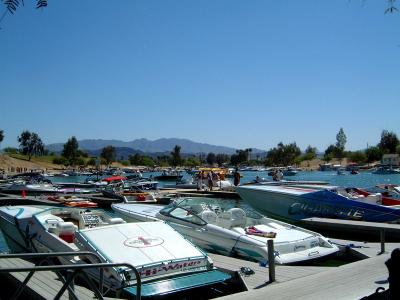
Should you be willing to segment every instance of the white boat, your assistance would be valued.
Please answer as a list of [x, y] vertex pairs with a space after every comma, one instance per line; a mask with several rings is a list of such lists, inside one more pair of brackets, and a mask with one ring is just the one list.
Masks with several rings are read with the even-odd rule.
[[240, 208], [225, 207], [228, 201], [206, 198], [184, 198], [179, 199], [167, 206], [138, 204], [112, 204], [113, 210], [128, 220], [137, 221], [164, 220], [195, 244], [206, 250], [230, 256], [238, 256], [255, 261], [266, 261], [268, 257], [267, 240], [273, 238], [275, 249], [275, 262], [279, 264], [286, 264], [315, 259], [335, 253], [339, 249], [321, 235], [317, 233], [263, 216], [251, 210], [245, 211]]
[[[14, 251], [45, 252], [54, 252], [91, 251], [99, 254], [103, 262], [118, 263], [128, 263], [137, 268], [142, 280], [142, 296], [156, 296], [161, 294], [178, 293], [188, 289], [205, 287], [207, 290], [230, 280], [229, 275], [214, 268], [211, 260], [206, 253], [196, 247], [168, 225], [162, 222], [127, 223], [120, 218], [111, 218], [103, 211], [85, 210], [73, 208], [38, 208], [30, 206], [0, 207], [0, 227], [10, 248]], [[135, 277], [131, 271], [123, 268], [113, 268], [105, 272], [105, 286], [113, 291], [120, 290], [129, 298], [136, 294]], [[60, 259], [63, 263], [85, 263], [90, 257], [76, 257], [72, 260]], [[99, 275], [98, 271], [92, 271], [88, 274], [93, 278], [98, 280]]]

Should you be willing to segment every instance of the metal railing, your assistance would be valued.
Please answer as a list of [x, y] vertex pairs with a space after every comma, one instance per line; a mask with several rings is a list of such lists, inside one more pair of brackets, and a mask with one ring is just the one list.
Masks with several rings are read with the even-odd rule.
[[[25, 272], [29, 272], [27, 276], [14, 293], [10, 299], [11, 300], [17, 299], [21, 294], [35, 272], [46, 271], [51, 271], [55, 272], [63, 284], [61, 288], [54, 299], [56, 300], [60, 299], [64, 292], [68, 289], [70, 299], [79, 300], [79, 299], [74, 290], [74, 280], [77, 275], [81, 275], [85, 280], [98, 299], [103, 299], [104, 268], [125, 267], [132, 270], [134, 272], [136, 279], [136, 299], [141, 299], [141, 278], [139, 273], [135, 267], [127, 263], [101, 263], [101, 260], [98, 254], [88, 251], [78, 251], [76, 252], [35, 253], [9, 254], [0, 255], [0, 259], [13, 259], [17, 258], [22, 259], [32, 259], [56, 257], [78, 256], [83, 255], [95, 257], [100, 263], [69, 264], [67, 265], [51, 265], [45, 266], [41, 265], [37, 265], [26, 267], [2, 268], [0, 266], [0, 273]], [[99, 288], [97, 286], [84, 270], [95, 268], [99, 269]], [[61, 275], [60, 271], [67, 271], [67, 275], [65, 278]]]

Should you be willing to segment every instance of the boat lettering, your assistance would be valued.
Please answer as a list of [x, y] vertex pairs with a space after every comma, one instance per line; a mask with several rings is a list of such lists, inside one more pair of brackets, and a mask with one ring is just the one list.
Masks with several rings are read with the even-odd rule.
[[140, 248], [151, 247], [161, 245], [164, 241], [162, 238], [158, 237], [154, 237], [146, 236], [148, 237], [139, 236], [137, 237], [130, 238], [124, 241], [124, 245], [130, 247], [136, 248]]
[[192, 261], [180, 263], [174, 263], [162, 266], [146, 269], [139, 271], [141, 277], [152, 276], [156, 275], [173, 271], [182, 271], [191, 270], [195, 267], [200, 267], [201, 264], [202, 266], [203, 261], [201, 260], [194, 260], [196, 261]]
[[333, 216], [338, 217], [355, 219], [360, 220], [364, 217], [364, 211], [351, 208], [345, 208], [343, 207], [339, 208], [334, 206], [321, 204], [315, 205], [304, 203], [295, 202], [291, 205], [288, 210], [288, 215], [297, 215], [302, 214], [316, 216], [332, 217]]

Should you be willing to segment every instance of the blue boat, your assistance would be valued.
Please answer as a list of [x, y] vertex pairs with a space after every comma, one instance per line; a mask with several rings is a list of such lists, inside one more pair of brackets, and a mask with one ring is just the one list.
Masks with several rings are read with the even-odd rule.
[[400, 220], [400, 206], [385, 206], [380, 204], [382, 200], [382, 195], [378, 193], [365, 196], [357, 196], [349, 194], [348, 189], [330, 186], [292, 185], [247, 185], [237, 187], [236, 190], [243, 200], [250, 204], [253, 208], [265, 215], [285, 220], [291, 222], [296, 222], [309, 217], [317, 217], [343, 219], [378, 222], [394, 222]]

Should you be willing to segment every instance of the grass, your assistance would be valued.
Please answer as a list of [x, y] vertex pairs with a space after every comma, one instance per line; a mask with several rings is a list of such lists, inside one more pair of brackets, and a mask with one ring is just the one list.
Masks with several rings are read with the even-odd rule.
[[[51, 164], [56, 156], [52, 155], [48, 155], [46, 156], [32, 156], [31, 161], [32, 162], [36, 162], [49, 163]], [[28, 161], [28, 157], [29, 156], [18, 153], [14, 153], [16, 154], [7, 154], [11, 157], [16, 159]]]

